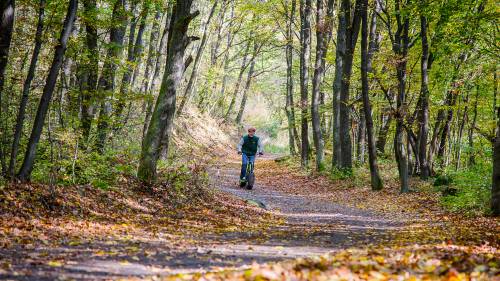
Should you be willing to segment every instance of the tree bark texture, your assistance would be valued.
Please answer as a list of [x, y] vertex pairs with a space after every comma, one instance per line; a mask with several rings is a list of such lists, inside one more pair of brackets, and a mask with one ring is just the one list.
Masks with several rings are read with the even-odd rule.
[[46, 115], [47, 114], [54, 89], [63, 60], [66, 49], [67, 43], [71, 33], [76, 16], [78, 5], [78, 0], [70, 0], [69, 3], [67, 12], [60, 35], [59, 42], [56, 46], [53, 59], [42, 94], [35, 118], [33, 127], [28, 144], [22, 166], [18, 174], [18, 179], [24, 182], [28, 181], [30, 178], [36, 154], [36, 149], [41, 136], [42, 131]]
[[98, 84], [98, 89], [100, 101], [100, 108], [97, 129], [96, 149], [101, 152], [103, 152], [108, 137], [111, 120], [110, 121], [110, 116], [112, 108], [111, 101], [112, 96], [115, 89], [115, 84], [114, 82], [118, 65], [115, 63], [122, 55], [124, 47], [124, 41], [127, 23], [127, 12], [125, 9], [125, 0], [117, 0], [114, 5], [112, 16], [113, 22], [118, 23], [110, 29], [109, 43], [110, 45], [108, 48], [106, 58]]
[[44, 25], [45, 9], [45, 0], [40, 0], [39, 4], [38, 21], [35, 36], [35, 43], [27, 76], [24, 82], [21, 100], [15, 126], [8, 171], [9, 177], [14, 177], [17, 158], [19, 150], [19, 145], [24, 125], [24, 122], [26, 114], [26, 109], [28, 101], [31, 85], [34, 77], [39, 55], [42, 45], [42, 38]]
[[183, 109], [191, 97], [195, 86], [196, 80], [198, 76], [198, 72], [201, 61], [201, 58], [203, 54], [209, 34], [209, 27], [217, 6], [219, 0], [215, 0], [211, 8], [210, 12], [206, 21], [203, 27], [203, 32], [196, 54], [191, 74], [185, 89], [183, 98], [177, 110], [178, 111], [178, 115], [182, 114]]
[[[383, 184], [379, 172], [377, 161], [377, 155], [375, 145], [371, 105], [369, 97], [369, 83], [368, 74], [370, 70], [370, 62], [371, 56], [369, 56], [368, 39], [368, 0], [363, 0], [361, 16], [362, 20], [361, 37], [361, 69], [362, 91], [363, 106], [366, 125], [366, 130], [368, 145], [368, 151], [371, 180], [371, 185], [373, 190], [379, 190], [383, 188]], [[375, 34], [375, 32], [370, 32], [370, 35]], [[371, 41], [376, 39], [370, 38]], [[375, 17], [376, 13], [372, 15]]]
[[300, 53], [300, 79], [301, 107], [301, 165], [304, 169], [308, 166], [309, 158], [309, 149], [308, 126], [308, 95], [309, 73], [309, 69], [311, 41], [311, 18], [312, 0], [300, 0], [300, 15], [301, 21], [300, 38], [301, 42]]
[[326, 54], [329, 40], [331, 34], [334, 2], [333, 0], [329, 0], [327, 4], [326, 11], [322, 0], [317, 0], [316, 7], [317, 11], [316, 16], [316, 57], [315, 66], [312, 83], [312, 92], [311, 113], [313, 132], [313, 139], [316, 151], [316, 170], [320, 171], [323, 169], [324, 147], [324, 141], [322, 132], [320, 114], [319, 109], [321, 101], [321, 97], [320, 93], [321, 89], [321, 84], [323, 80], [325, 69]]
[[197, 38], [187, 36], [188, 29], [189, 25], [193, 18], [197, 16], [199, 12], [190, 13], [192, 0], [177, 0], [174, 5], [169, 29], [167, 58], [161, 87], [146, 135], [143, 142], [137, 177], [146, 183], [152, 183], [156, 178], [156, 168], [162, 147], [162, 139], [166, 136], [166, 150], [168, 154], [169, 140], [173, 126], [176, 107], [176, 94], [184, 72], [185, 67], [184, 56], [185, 50], [189, 43]]

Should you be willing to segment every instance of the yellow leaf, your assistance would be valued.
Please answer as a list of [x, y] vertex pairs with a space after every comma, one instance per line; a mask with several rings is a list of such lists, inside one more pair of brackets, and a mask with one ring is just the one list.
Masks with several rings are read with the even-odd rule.
[[49, 266], [56, 267], [61, 267], [63, 264], [61, 262], [57, 261], [49, 261], [48, 264]]

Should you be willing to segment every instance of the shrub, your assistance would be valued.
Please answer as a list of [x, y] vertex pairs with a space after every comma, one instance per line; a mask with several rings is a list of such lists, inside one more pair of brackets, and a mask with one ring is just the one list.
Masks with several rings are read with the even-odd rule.
[[[449, 178], [449, 187], [445, 188], [443, 191], [442, 203], [444, 207], [452, 211], [461, 212], [471, 215], [478, 215], [488, 213], [491, 193], [491, 165], [477, 165], [468, 170], [465, 170], [449, 172], [445, 176]], [[448, 189], [456, 189], [456, 192], [444, 192]]]

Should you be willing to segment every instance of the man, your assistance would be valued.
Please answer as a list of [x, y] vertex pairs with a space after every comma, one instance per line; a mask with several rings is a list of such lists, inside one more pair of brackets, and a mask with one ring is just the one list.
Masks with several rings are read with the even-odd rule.
[[262, 141], [255, 135], [256, 129], [253, 127], [249, 127], [247, 135], [242, 137], [237, 147], [238, 153], [242, 155], [242, 164], [240, 176], [240, 186], [245, 186], [246, 182], [246, 167], [248, 162], [253, 163], [255, 162], [255, 158], [256, 154], [263, 155], [263, 148]]

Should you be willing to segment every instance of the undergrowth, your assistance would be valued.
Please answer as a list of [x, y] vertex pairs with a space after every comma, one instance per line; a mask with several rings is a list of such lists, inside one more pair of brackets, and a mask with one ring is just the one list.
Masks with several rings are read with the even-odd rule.
[[[444, 170], [438, 170], [438, 175], [428, 181], [423, 181], [418, 178], [418, 175], [410, 176], [411, 189], [415, 191], [430, 192], [435, 193], [444, 208], [448, 211], [473, 216], [489, 215], [490, 209], [491, 187], [491, 179], [492, 167], [490, 163], [482, 162], [468, 168], [457, 170], [451, 167]], [[325, 161], [326, 167], [319, 174], [329, 179], [333, 184], [340, 183], [345, 187], [364, 187], [369, 185], [370, 177], [368, 163], [355, 165], [352, 169], [344, 169], [332, 168], [330, 161]], [[386, 186], [383, 188], [388, 188], [388, 184], [399, 185], [399, 178], [395, 164], [390, 159], [382, 158], [379, 162], [379, 170]], [[299, 157], [283, 157], [283, 160], [279, 161], [281, 165], [285, 165], [294, 169], [303, 171], [306, 173], [317, 174], [314, 170], [305, 171], [300, 168], [300, 161]], [[315, 163], [311, 159], [310, 166]]]
[[[477, 164], [469, 169], [460, 170], [456, 171], [451, 169], [449, 170], [445, 170], [442, 175], [435, 180], [436, 190], [445, 194], [441, 198], [442, 205], [447, 209], [454, 212], [459, 212], [470, 215], [477, 215], [488, 214], [490, 210], [491, 186], [491, 165], [484, 164], [484, 165]], [[448, 191], [451, 187], [453, 191], [451, 195]]]

